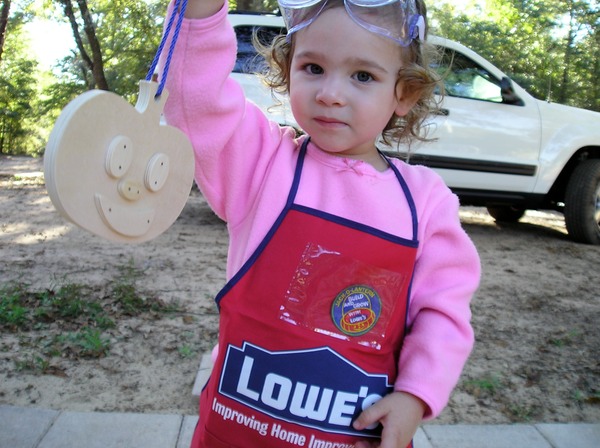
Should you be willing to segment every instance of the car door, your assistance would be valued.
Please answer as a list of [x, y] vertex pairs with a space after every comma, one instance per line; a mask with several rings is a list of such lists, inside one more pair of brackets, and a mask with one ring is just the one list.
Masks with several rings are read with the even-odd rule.
[[503, 75], [500, 71], [477, 55], [460, 47], [440, 46], [443, 56], [436, 68], [444, 80], [445, 94], [440, 113], [428, 122], [429, 137], [436, 138], [434, 142], [416, 145], [411, 155], [412, 163], [422, 163], [435, 169], [452, 189], [512, 191], [529, 192], [533, 190], [537, 174], [541, 132], [537, 101]]

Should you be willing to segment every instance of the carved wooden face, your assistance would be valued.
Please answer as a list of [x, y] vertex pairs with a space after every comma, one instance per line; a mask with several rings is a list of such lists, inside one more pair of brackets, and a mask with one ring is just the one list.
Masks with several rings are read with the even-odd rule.
[[50, 136], [44, 158], [46, 186], [53, 204], [64, 217], [90, 232], [113, 241], [138, 243], [154, 238], [169, 228], [179, 215], [187, 200], [192, 185], [194, 172], [194, 158], [191, 144], [182, 132], [161, 122], [161, 114], [168, 95], [165, 90], [159, 98], [155, 98], [157, 83], [141, 81], [139, 97], [135, 108], [117, 95], [106, 91], [89, 91], [75, 99], [63, 110]]

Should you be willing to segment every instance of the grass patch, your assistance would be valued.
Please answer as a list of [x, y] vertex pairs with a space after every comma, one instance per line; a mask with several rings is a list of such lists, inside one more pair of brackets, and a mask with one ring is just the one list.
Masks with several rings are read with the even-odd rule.
[[99, 358], [105, 356], [108, 352], [110, 348], [110, 340], [100, 329], [88, 327], [84, 327], [79, 330], [53, 336], [47, 340], [44, 349], [45, 356], [66, 356], [74, 358]]
[[30, 371], [42, 373], [46, 373], [50, 367], [50, 362], [46, 359], [40, 356], [30, 356], [24, 359], [20, 359], [15, 362], [16, 369], [19, 371]]
[[0, 290], [0, 326], [11, 328], [18, 328], [23, 326], [27, 322], [29, 309], [24, 305], [23, 300], [24, 292], [23, 285], [19, 284], [12, 284], [4, 287]]
[[577, 330], [571, 330], [567, 331], [564, 331], [554, 337], [549, 338], [548, 342], [552, 345], [559, 348], [564, 347], [570, 346], [576, 344], [578, 339], [582, 336], [581, 332]]
[[87, 325], [105, 329], [115, 327], [114, 322], [109, 313], [102, 305], [98, 297], [94, 296], [94, 289], [80, 284], [72, 283], [61, 285], [42, 291], [32, 291], [25, 283], [11, 283], [0, 288], [0, 328], [11, 331], [28, 331], [43, 328], [51, 323], [60, 323], [83, 326]]
[[[22, 335], [27, 350], [15, 363], [18, 370], [24, 370], [45, 373], [51, 368], [50, 360], [55, 357], [66, 357], [78, 359], [100, 358], [108, 354], [111, 347], [110, 329], [114, 328], [119, 319], [143, 315], [159, 318], [161, 314], [180, 311], [178, 305], [168, 305], [156, 297], [145, 295], [136, 284], [145, 274], [131, 261], [126, 264], [118, 267], [118, 275], [103, 287], [94, 287], [77, 283], [62, 282], [42, 291], [32, 290], [26, 283], [16, 282], [0, 285], [0, 330]], [[188, 351], [183, 349], [182, 356], [188, 356]]]
[[464, 387], [467, 392], [476, 397], [487, 396], [495, 396], [501, 389], [503, 385], [500, 375], [492, 373], [473, 380], [468, 380], [464, 382]]
[[516, 422], [531, 422], [536, 416], [540, 415], [540, 409], [535, 406], [529, 406], [518, 404], [513, 403], [508, 406], [508, 410], [507, 414], [511, 421]]
[[183, 358], [190, 358], [196, 355], [195, 350], [189, 345], [185, 344], [183, 345], [178, 347], [178, 349], [179, 355]]
[[0, 179], [0, 186], [4, 188], [20, 188], [28, 186], [42, 186], [45, 184], [43, 173], [18, 173], [12, 176], [2, 176]]
[[584, 390], [576, 389], [572, 394], [573, 399], [578, 405], [587, 404], [600, 405], [600, 390], [595, 389], [594, 387], [589, 390]]
[[120, 309], [123, 314], [133, 316], [146, 312], [163, 313], [178, 312], [179, 308], [177, 304], [169, 305], [155, 297], [147, 297], [139, 291], [137, 284], [139, 279], [143, 278], [143, 271], [135, 266], [134, 261], [130, 262], [119, 267], [119, 273], [112, 283], [110, 297], [116, 307]]

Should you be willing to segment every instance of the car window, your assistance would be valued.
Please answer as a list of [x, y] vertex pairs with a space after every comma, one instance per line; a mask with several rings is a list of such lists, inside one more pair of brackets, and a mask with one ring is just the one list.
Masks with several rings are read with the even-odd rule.
[[445, 94], [449, 96], [495, 102], [501, 103], [503, 100], [501, 92], [500, 81], [493, 76], [485, 69], [466, 56], [462, 54], [449, 49], [443, 49], [441, 59], [435, 68], [443, 79], [445, 88]]
[[247, 25], [234, 26], [234, 28], [237, 38], [238, 48], [237, 59], [233, 71], [237, 73], [247, 73], [251, 74], [265, 72], [266, 64], [263, 58], [257, 54], [256, 50], [253, 44], [253, 35], [255, 32], [260, 43], [264, 44], [268, 44], [278, 35], [284, 33], [284, 29], [273, 27], [262, 27]]

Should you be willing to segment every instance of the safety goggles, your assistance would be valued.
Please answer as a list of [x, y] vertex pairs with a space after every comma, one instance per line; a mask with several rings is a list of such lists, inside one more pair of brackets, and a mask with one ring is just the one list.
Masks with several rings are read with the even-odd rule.
[[[391, 39], [403, 46], [408, 46], [416, 38], [424, 41], [425, 27], [424, 17], [419, 14], [414, 0], [343, 0], [344, 6], [349, 16], [362, 27], [370, 31]], [[320, 14], [325, 8], [329, 0], [279, 0], [279, 6], [288, 30], [288, 38], [294, 33], [310, 25]]]

